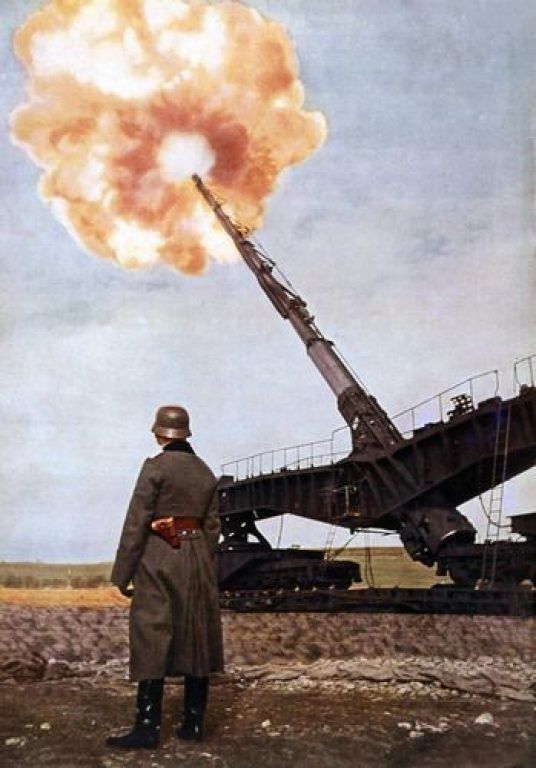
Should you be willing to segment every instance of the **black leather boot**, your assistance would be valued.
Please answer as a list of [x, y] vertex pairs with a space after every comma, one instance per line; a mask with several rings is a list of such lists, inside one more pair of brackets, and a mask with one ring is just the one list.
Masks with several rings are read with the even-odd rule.
[[203, 738], [204, 732], [204, 718], [208, 696], [209, 678], [205, 677], [185, 676], [184, 685], [184, 712], [182, 724], [177, 731], [177, 735], [180, 739], [196, 741], [200, 742]]
[[134, 727], [129, 733], [119, 737], [112, 736], [107, 738], [106, 742], [107, 746], [122, 749], [153, 749], [158, 746], [161, 717], [161, 709], [164, 679], [141, 680], [138, 684], [136, 716]]

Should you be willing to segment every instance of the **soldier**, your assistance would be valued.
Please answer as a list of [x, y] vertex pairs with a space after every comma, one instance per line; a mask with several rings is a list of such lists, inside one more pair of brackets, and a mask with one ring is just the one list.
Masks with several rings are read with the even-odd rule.
[[132, 598], [129, 623], [130, 657], [130, 680], [138, 683], [136, 719], [133, 729], [125, 735], [107, 738], [107, 745], [119, 748], [154, 748], [158, 745], [164, 680], [165, 676], [184, 676], [184, 712], [182, 724], [177, 732], [178, 738], [201, 741], [203, 734], [203, 722], [208, 693], [209, 673], [223, 670], [223, 646], [217, 584], [212, 554], [217, 546], [220, 530], [220, 521], [217, 513], [216, 478], [208, 467], [194, 452], [186, 438], [191, 435], [187, 410], [179, 406], [164, 406], [158, 409], [152, 430], [163, 452], [144, 463], [137, 481], [124, 523], [111, 578], [122, 594]]

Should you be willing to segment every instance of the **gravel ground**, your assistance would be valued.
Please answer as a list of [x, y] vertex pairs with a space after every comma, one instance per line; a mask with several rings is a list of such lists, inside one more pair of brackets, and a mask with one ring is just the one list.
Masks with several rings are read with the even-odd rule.
[[388, 684], [369, 683], [351, 688], [291, 687], [287, 685], [243, 684], [221, 680], [212, 686], [205, 741], [199, 745], [184, 745], [175, 738], [174, 729], [181, 712], [182, 686], [166, 686], [161, 746], [154, 752], [117, 753], [104, 747], [104, 735], [121, 729], [130, 722], [134, 691], [131, 685], [103, 678], [99, 682], [84, 680], [30, 683], [2, 687], [0, 764], [32, 768], [36, 766], [110, 768], [118, 766], [216, 766], [220, 768], [306, 768], [401, 768], [406, 767], [457, 768], [528, 768], [535, 763], [536, 741], [531, 730], [533, 723], [533, 705], [465, 694], [447, 693], [435, 698], [423, 692], [402, 691]]

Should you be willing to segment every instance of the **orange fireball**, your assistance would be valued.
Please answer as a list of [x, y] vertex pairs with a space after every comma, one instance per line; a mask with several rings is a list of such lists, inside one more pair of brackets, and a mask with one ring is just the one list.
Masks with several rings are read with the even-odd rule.
[[304, 96], [294, 49], [282, 25], [237, 2], [208, 3], [178, 0], [54, 0], [29, 18], [16, 34], [15, 48], [29, 75], [28, 102], [12, 114], [12, 137], [43, 170], [38, 191], [85, 249], [132, 268], [166, 262], [189, 274], [201, 274], [211, 259], [223, 262], [239, 259], [238, 253], [203, 203], [190, 180], [196, 172], [227, 202], [227, 210], [248, 230], [260, 226], [265, 202], [283, 169], [308, 157], [323, 141], [326, 131], [323, 115], [303, 110]]

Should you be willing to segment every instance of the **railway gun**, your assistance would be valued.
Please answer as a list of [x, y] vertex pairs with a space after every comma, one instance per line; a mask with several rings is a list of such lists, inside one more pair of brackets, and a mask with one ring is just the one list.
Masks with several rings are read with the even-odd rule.
[[[193, 176], [194, 182], [276, 310], [293, 327], [311, 360], [332, 391], [352, 439], [349, 453], [338, 459], [332, 453], [303, 467], [300, 461], [270, 468], [223, 475], [219, 487], [219, 507], [223, 535], [219, 564], [222, 585], [254, 584], [256, 568], [263, 562], [259, 583], [268, 584], [269, 557], [280, 572], [279, 586], [291, 584], [290, 550], [272, 550], [255, 523], [288, 513], [354, 531], [374, 528], [397, 533], [411, 558], [451, 577], [455, 584], [467, 587], [517, 583], [526, 579], [536, 582], [536, 515], [525, 515], [513, 530], [525, 539], [514, 541], [500, 539], [504, 482], [534, 467], [536, 456], [536, 393], [532, 357], [524, 360], [530, 372], [528, 383], [520, 384], [518, 394], [506, 400], [498, 396], [498, 385], [493, 396], [476, 403], [473, 389], [474, 379], [467, 380], [469, 390], [452, 397], [452, 409], [420, 427], [413, 423], [403, 433], [368, 391], [317, 326], [304, 301], [291, 286], [275, 275], [275, 264], [239, 228], [199, 177]], [[456, 507], [488, 491], [491, 495], [486, 542], [477, 544], [475, 527]], [[309, 576], [301, 581], [307, 586], [326, 586], [326, 563], [310, 564]], [[345, 586], [352, 571], [349, 567], [332, 574], [332, 586]], [[313, 551], [302, 551], [303, 565], [307, 554], [314, 560]], [[353, 581], [359, 580], [359, 573], [353, 572]]]

